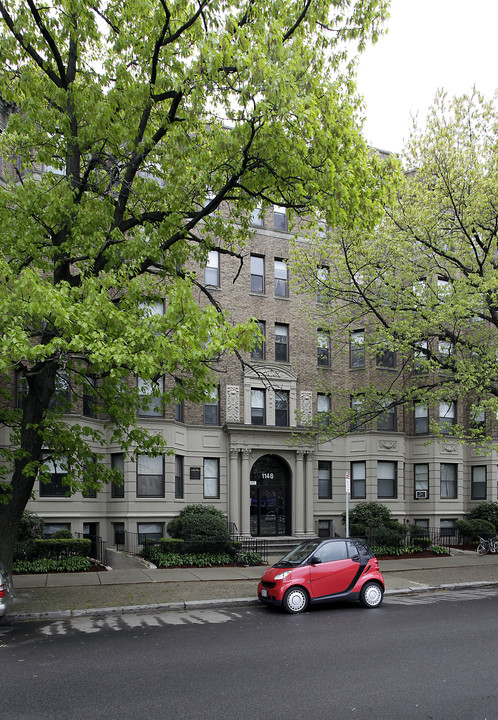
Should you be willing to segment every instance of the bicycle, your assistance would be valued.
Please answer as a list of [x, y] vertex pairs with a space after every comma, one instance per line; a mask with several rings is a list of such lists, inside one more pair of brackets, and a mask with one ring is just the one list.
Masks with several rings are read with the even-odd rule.
[[489, 552], [494, 553], [498, 553], [498, 541], [496, 538], [487, 540], [479, 536], [479, 543], [476, 549], [476, 551], [479, 555], [483, 555]]

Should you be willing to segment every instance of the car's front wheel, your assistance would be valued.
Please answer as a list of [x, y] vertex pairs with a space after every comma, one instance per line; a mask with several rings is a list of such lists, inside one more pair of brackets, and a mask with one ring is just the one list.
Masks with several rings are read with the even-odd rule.
[[377, 582], [366, 582], [363, 586], [360, 592], [360, 601], [364, 608], [375, 608], [381, 605], [383, 598], [383, 589]]
[[289, 613], [301, 613], [307, 608], [309, 601], [309, 597], [306, 591], [300, 587], [292, 587], [286, 591], [283, 600], [283, 608]]

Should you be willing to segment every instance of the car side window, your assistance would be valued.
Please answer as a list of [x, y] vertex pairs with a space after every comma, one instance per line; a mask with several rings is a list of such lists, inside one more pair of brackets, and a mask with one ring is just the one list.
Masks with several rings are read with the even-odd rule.
[[313, 556], [316, 557], [323, 563], [346, 559], [348, 558], [346, 543], [343, 541], [337, 541], [328, 543], [321, 547]]
[[351, 541], [347, 541], [348, 550], [350, 559], [356, 562], [360, 562], [360, 553], [358, 548], [355, 543]]

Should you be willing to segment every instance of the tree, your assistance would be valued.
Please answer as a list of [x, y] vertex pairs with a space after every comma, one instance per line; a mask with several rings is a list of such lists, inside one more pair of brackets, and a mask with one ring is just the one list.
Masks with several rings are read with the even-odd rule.
[[[0, 188], [0, 311], [2, 322], [0, 369], [4, 383], [2, 412], [4, 469], [0, 497], [0, 559], [10, 565], [19, 520], [37, 479], [48, 480], [51, 469], [61, 469], [67, 492], [94, 490], [118, 475], [101, 461], [106, 446], [120, 447], [129, 454], [164, 452], [164, 441], [135, 423], [139, 389], [128, 378], [139, 376], [146, 385], [149, 402], [204, 401], [215, 384], [212, 358], [251, 347], [255, 325], [234, 326], [195, 272], [214, 250], [243, 259], [251, 212], [275, 203], [288, 209], [290, 217], [324, 218], [335, 224], [358, 212], [373, 215], [383, 191], [360, 134], [352, 66], [344, 49], [376, 38], [386, 14], [386, 0], [318, 0], [165, 2], [161, 0], [75, 1], [38, 4], [33, 0], [0, 0], [0, 96], [8, 124], [0, 139], [3, 179]], [[81, 423], [67, 413], [85, 399], [100, 422]], [[154, 312], [158, 302], [164, 302], [164, 313]], [[14, 159], [9, 175], [5, 160]]]
[[[353, 426], [378, 418], [399, 404], [426, 412], [428, 406], [439, 405], [438, 419], [435, 412], [427, 429], [435, 435], [480, 443], [490, 440], [498, 410], [498, 174], [498, 150], [495, 137], [498, 118], [497, 98], [487, 101], [476, 92], [449, 101], [444, 93], [438, 94], [422, 131], [416, 125], [400, 164], [399, 185], [395, 198], [385, 205], [383, 217], [373, 232], [365, 226], [359, 212], [352, 227], [339, 226], [324, 237], [316, 237], [307, 251], [297, 253], [302, 291], [312, 294], [319, 289], [328, 296], [313, 321], [332, 336], [336, 353], [340, 356], [351, 348], [351, 357], [361, 357], [360, 385], [329, 389], [336, 402], [328, 424], [316, 431], [325, 436], [344, 434]], [[390, 367], [393, 371], [380, 377], [377, 367]], [[469, 410], [457, 416], [456, 401]], [[325, 257], [328, 272], [316, 272]]]

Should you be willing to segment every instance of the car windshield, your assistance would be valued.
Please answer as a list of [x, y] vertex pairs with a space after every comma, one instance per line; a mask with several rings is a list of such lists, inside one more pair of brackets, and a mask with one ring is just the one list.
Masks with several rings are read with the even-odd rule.
[[308, 556], [312, 554], [322, 541], [320, 540], [311, 540], [302, 543], [294, 548], [277, 563], [276, 564], [277, 567], [287, 567], [300, 565]]

